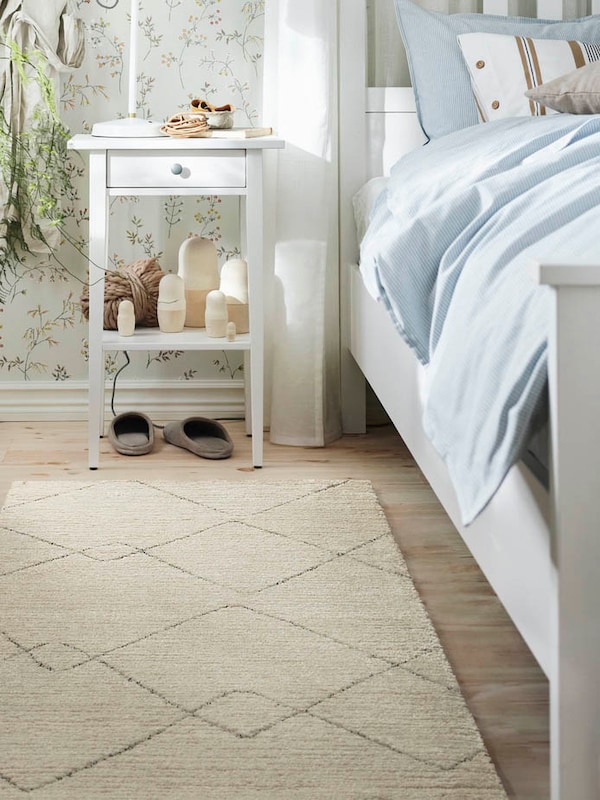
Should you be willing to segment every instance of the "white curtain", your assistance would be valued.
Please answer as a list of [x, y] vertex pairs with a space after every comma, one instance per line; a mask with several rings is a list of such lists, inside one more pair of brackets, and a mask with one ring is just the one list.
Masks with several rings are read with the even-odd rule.
[[338, 237], [337, 178], [337, 3], [320, 0], [265, 0], [265, 34], [263, 118], [286, 142], [285, 150], [270, 154], [266, 180], [267, 205], [265, 212], [267, 239], [266, 254], [274, 253], [274, 264], [266, 266], [271, 306], [267, 319], [268, 346], [267, 389], [270, 382], [270, 438], [273, 443], [321, 447], [341, 435], [339, 388]]

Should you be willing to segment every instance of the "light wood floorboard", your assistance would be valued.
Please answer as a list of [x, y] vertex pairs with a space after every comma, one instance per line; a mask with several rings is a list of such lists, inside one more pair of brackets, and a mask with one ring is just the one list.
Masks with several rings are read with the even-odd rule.
[[226, 422], [236, 446], [231, 460], [207, 461], [165, 443], [158, 430], [155, 450], [147, 456], [132, 458], [115, 453], [105, 438], [101, 444], [100, 468], [94, 472], [87, 469], [87, 434], [84, 422], [0, 423], [0, 500], [4, 499], [11, 481], [34, 480], [180, 479], [271, 480], [348, 477], [371, 480], [464, 693], [511, 799], [516, 800], [548, 800], [548, 685], [542, 673], [500, 605], [392, 426], [372, 427], [365, 436], [347, 436], [324, 449], [275, 446], [265, 441], [265, 467], [261, 470], [251, 469], [251, 439], [245, 436], [243, 421]]

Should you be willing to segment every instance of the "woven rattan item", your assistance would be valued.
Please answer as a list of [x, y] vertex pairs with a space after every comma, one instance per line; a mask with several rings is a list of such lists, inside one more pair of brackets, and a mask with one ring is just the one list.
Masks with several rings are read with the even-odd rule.
[[[157, 310], [158, 288], [160, 280], [165, 274], [155, 258], [138, 260], [116, 270], [107, 272], [105, 279], [104, 304], [104, 330], [117, 330], [117, 319], [119, 303], [123, 300], [131, 300], [134, 306], [136, 326], [158, 327]], [[89, 319], [89, 292], [87, 284], [82, 293], [80, 300], [82, 310], [85, 317]]]

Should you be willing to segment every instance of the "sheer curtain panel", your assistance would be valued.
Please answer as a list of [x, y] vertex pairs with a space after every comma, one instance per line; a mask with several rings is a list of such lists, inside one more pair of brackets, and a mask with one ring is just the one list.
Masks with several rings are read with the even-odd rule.
[[268, 164], [266, 186], [270, 205], [266, 206], [267, 251], [275, 254], [271, 271], [266, 264], [271, 306], [267, 324], [270, 381], [271, 385], [270, 436], [273, 443], [321, 447], [341, 435], [339, 392], [338, 238], [337, 173], [337, 3], [318, 0], [265, 0], [265, 43], [263, 117], [287, 143]]

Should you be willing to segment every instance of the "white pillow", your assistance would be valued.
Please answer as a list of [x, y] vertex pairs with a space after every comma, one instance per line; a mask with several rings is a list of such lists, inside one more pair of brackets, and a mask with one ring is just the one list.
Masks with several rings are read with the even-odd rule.
[[556, 112], [525, 96], [525, 92], [592, 62], [600, 60], [600, 42], [591, 44], [576, 41], [541, 39], [533, 39], [528, 37], [493, 34], [468, 33], [457, 36], [470, 75], [474, 94], [481, 120], [486, 121], [509, 117], [543, 115]]

